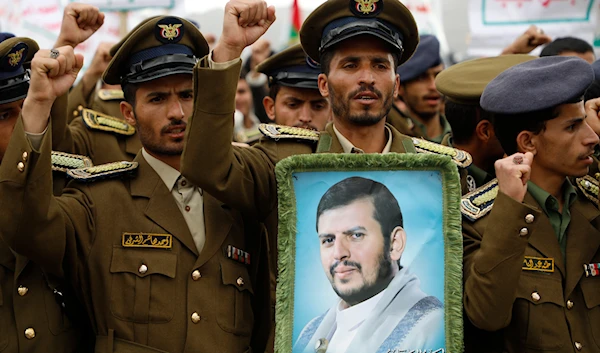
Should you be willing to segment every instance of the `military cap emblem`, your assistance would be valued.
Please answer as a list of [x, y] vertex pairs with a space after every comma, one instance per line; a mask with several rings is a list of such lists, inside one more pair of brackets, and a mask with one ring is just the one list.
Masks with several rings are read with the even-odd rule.
[[155, 33], [156, 38], [162, 43], [166, 44], [171, 43], [175, 43], [179, 42], [183, 35], [184, 31], [183, 23], [178, 19], [174, 17], [167, 17], [157, 22]]
[[18, 66], [21, 61], [23, 57], [23, 53], [25, 50], [25, 48], [23, 48], [13, 53], [9, 53], [8, 56], [8, 60], [9, 65], [14, 66]]
[[375, 16], [381, 12], [383, 8], [383, 0], [350, 0], [350, 7], [353, 14], [360, 17], [371, 17]]
[[2, 60], [2, 66], [4, 70], [9, 71], [14, 71], [20, 68], [24, 61], [27, 56], [28, 48], [27, 44], [20, 42], [11, 48], [7, 54], [6, 54]]

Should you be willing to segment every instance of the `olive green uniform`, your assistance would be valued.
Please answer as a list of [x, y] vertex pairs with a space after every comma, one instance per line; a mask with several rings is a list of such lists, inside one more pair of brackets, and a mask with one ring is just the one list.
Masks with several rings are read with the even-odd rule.
[[83, 91], [83, 85], [82, 80], [70, 90], [68, 97], [69, 99], [68, 112], [71, 112], [69, 122], [73, 119], [78, 116], [80, 107], [87, 108], [121, 119], [123, 119], [120, 109], [120, 103], [123, 99], [123, 92], [120, 90], [107, 90], [103, 89], [98, 91], [95, 88], [86, 96]]
[[[135, 160], [139, 163], [135, 177], [83, 183], [73, 182], [60, 198], [52, 198], [49, 157], [51, 135], [45, 135], [39, 152], [34, 151], [24, 133], [22, 123], [19, 119], [3, 163], [0, 167], [0, 189], [4, 211], [0, 217], [4, 240], [16, 251], [39, 263], [47, 272], [68, 278], [84, 302], [96, 335], [96, 352], [241, 352], [262, 351], [270, 328], [268, 281], [268, 267], [263, 256], [263, 235], [256, 223], [204, 193], [204, 206], [206, 242], [199, 255], [189, 229], [171, 193], [159, 176], [140, 154]], [[229, 245], [250, 253], [251, 264], [238, 262], [227, 255]], [[151, 241], [138, 244], [127, 242], [127, 232], [145, 238], [152, 236], [167, 242], [162, 244]], [[22, 169], [16, 167], [24, 151], [30, 154]]]
[[[489, 214], [475, 217], [475, 222], [466, 218], [463, 222], [464, 246], [464, 304], [466, 313], [474, 325], [484, 330], [501, 332], [503, 339], [503, 351], [521, 353], [547, 351], [555, 352], [600, 351], [600, 297], [600, 277], [594, 276], [586, 277], [584, 265], [600, 262], [600, 213], [594, 203], [584, 196], [586, 190], [582, 187], [576, 194], [570, 187], [566, 193], [564, 209], [561, 218], [549, 211], [550, 203], [535, 186], [530, 186], [523, 202], [518, 202], [499, 191]], [[477, 196], [481, 201], [494, 194], [491, 187], [486, 186], [463, 198], [463, 213], [470, 214], [465, 208], [465, 203], [476, 202]], [[593, 186], [589, 181], [579, 181], [591, 190]], [[562, 251], [560, 239], [564, 239]]]

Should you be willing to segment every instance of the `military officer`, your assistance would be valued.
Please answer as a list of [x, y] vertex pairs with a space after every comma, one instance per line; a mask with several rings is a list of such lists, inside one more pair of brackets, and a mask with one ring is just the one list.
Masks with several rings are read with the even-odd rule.
[[[257, 214], [262, 220], [276, 207], [274, 165], [281, 159], [294, 154], [331, 152], [336, 153], [359, 153], [416, 152], [432, 148], [434, 144], [402, 135], [384, 121], [400, 83], [394, 69], [409, 58], [418, 43], [417, 27], [411, 13], [398, 0], [381, 0], [377, 2], [349, 2], [345, 0], [331, 0], [324, 3], [307, 18], [300, 33], [302, 45], [308, 56], [320, 63], [323, 73], [319, 77], [319, 89], [322, 95], [329, 98], [333, 113], [333, 122], [321, 133], [271, 125], [262, 126], [268, 138], [249, 149], [237, 149], [229, 146], [229, 137], [233, 128], [231, 120], [235, 84], [241, 63], [239, 56], [243, 48], [261, 36], [274, 19], [274, 10], [266, 10], [265, 2], [238, 0], [226, 5], [223, 34], [211, 55], [200, 62], [195, 69], [197, 94], [194, 113], [187, 136], [188, 144], [182, 160], [182, 173], [198, 184], [210, 189], [218, 197], [240, 209]], [[199, 92], [199, 82], [213, 80], [224, 83], [213, 90]], [[470, 163], [470, 155], [447, 148], [448, 154], [454, 154], [458, 163]], [[201, 174], [198, 164], [207, 167]]]
[[411, 129], [411, 135], [421, 137], [439, 143], [451, 133], [451, 129], [442, 111], [443, 97], [436, 89], [434, 82], [436, 76], [445, 68], [440, 55], [440, 44], [436, 37], [431, 35], [422, 35], [414, 55], [405, 63], [399, 66], [397, 70], [400, 77], [400, 83], [399, 94], [406, 107], [405, 111], [398, 110], [400, 116], [393, 114], [388, 117], [388, 121], [394, 126], [398, 123], [401, 129], [407, 124]]
[[268, 264], [263, 259], [263, 240], [256, 222], [217, 200], [182, 177], [178, 171], [185, 131], [193, 100], [192, 69], [198, 58], [208, 53], [208, 45], [196, 27], [187, 21], [177, 17], [159, 16], [146, 21], [122, 40], [104, 75], [105, 82], [119, 81], [124, 89], [126, 101], [121, 106], [123, 116], [138, 129], [143, 148], [133, 162], [121, 162], [79, 170], [70, 174], [76, 179], [60, 198], [51, 196], [49, 166], [51, 134], [44, 134], [53, 100], [68, 91], [82, 65], [83, 58], [67, 46], [38, 52], [32, 63], [31, 87], [0, 170], [0, 191], [4, 208], [9, 210], [0, 217], [4, 240], [16, 251], [33, 259], [49, 272], [69, 279], [84, 302], [96, 336], [95, 352], [263, 352], [269, 328]]
[[467, 184], [470, 192], [494, 179], [494, 162], [503, 157], [504, 152], [493, 130], [491, 114], [481, 109], [479, 102], [482, 93], [486, 85], [499, 74], [513, 65], [534, 59], [537, 57], [521, 54], [516, 54], [470, 60], [454, 65], [442, 71], [436, 78], [435, 82], [437, 90], [447, 98], [445, 116], [452, 129], [452, 137], [449, 142], [451, 146], [470, 152], [474, 162], [468, 167]]
[[264, 74], [268, 77], [269, 95], [263, 98], [263, 103], [267, 116], [275, 123], [281, 125], [300, 127], [318, 131], [324, 130], [331, 117], [331, 109], [328, 100], [319, 93], [318, 86], [318, 77], [321, 72], [320, 65], [305, 55], [300, 43], [272, 56], [257, 66], [257, 71]]
[[[600, 329], [595, 323], [600, 322], [600, 278], [598, 268], [600, 261], [600, 213], [598, 209], [598, 183], [587, 174], [598, 137], [586, 122], [582, 95], [594, 78], [590, 65], [579, 58], [543, 57], [513, 66], [499, 75], [488, 84], [481, 97], [480, 106], [494, 115], [494, 128], [500, 142], [509, 156], [495, 163], [497, 180], [465, 196], [462, 201], [464, 245], [464, 305], [467, 316], [474, 325], [484, 330], [500, 332], [503, 337], [502, 352], [600, 352]], [[567, 176], [579, 177], [573, 186]]]

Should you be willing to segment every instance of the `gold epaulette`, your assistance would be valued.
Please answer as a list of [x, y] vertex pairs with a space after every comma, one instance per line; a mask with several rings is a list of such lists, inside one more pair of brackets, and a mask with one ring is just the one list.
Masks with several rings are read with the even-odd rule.
[[86, 108], [82, 108], [80, 113], [84, 122], [88, 128], [98, 130], [106, 131], [128, 136], [135, 134], [135, 127], [120, 119]]
[[71, 169], [75, 169], [89, 167], [93, 166], [91, 159], [86, 156], [66, 153], [56, 151], [51, 152], [52, 171], [66, 172]]
[[124, 98], [124, 94], [122, 90], [116, 89], [102, 89], [97, 92], [97, 96], [102, 100], [104, 101], [117, 100], [123, 100]]
[[598, 196], [600, 191], [599, 184], [598, 180], [588, 175], [580, 178], [576, 178], [576, 182], [577, 186], [587, 198], [593, 202], [598, 206], [599, 202]]
[[417, 152], [418, 153], [424, 153], [439, 154], [443, 155], [450, 156], [457, 165], [462, 168], [466, 168], [471, 165], [472, 161], [472, 157], [468, 152], [450, 147], [441, 145], [433, 142], [422, 139], [416, 138], [411, 138]]
[[461, 200], [461, 212], [463, 216], [471, 221], [475, 221], [489, 213], [498, 194], [499, 187], [497, 179], [493, 179], [493, 180], [469, 193], [463, 196]]
[[307, 129], [302, 128], [271, 124], [260, 124], [259, 127], [260, 132], [265, 136], [275, 140], [284, 139], [291, 139], [316, 142], [319, 141], [319, 133], [315, 131]]
[[74, 179], [85, 182], [89, 182], [101, 179], [112, 178], [127, 175], [134, 171], [138, 166], [138, 162], [119, 161], [121, 162], [115, 162], [89, 167], [78, 169], [72, 169], [67, 171], [68, 176]]

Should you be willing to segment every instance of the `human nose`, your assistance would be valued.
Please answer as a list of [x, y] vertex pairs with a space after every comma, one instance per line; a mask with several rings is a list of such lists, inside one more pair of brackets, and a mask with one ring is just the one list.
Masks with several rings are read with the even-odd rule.
[[169, 103], [169, 119], [183, 119], [185, 116], [184, 110], [180, 100], [176, 98], [173, 98]]
[[310, 123], [312, 120], [312, 113], [310, 105], [305, 103], [302, 107], [300, 111], [299, 118], [300, 121], [304, 123]]
[[333, 254], [335, 260], [340, 261], [344, 260], [350, 257], [350, 253], [346, 244], [344, 240], [343, 239], [339, 239], [334, 242], [334, 250]]
[[597, 145], [600, 141], [599, 137], [598, 136], [588, 123], [587, 122], [583, 125], [585, 125], [585, 131], [584, 144], [587, 145]]

